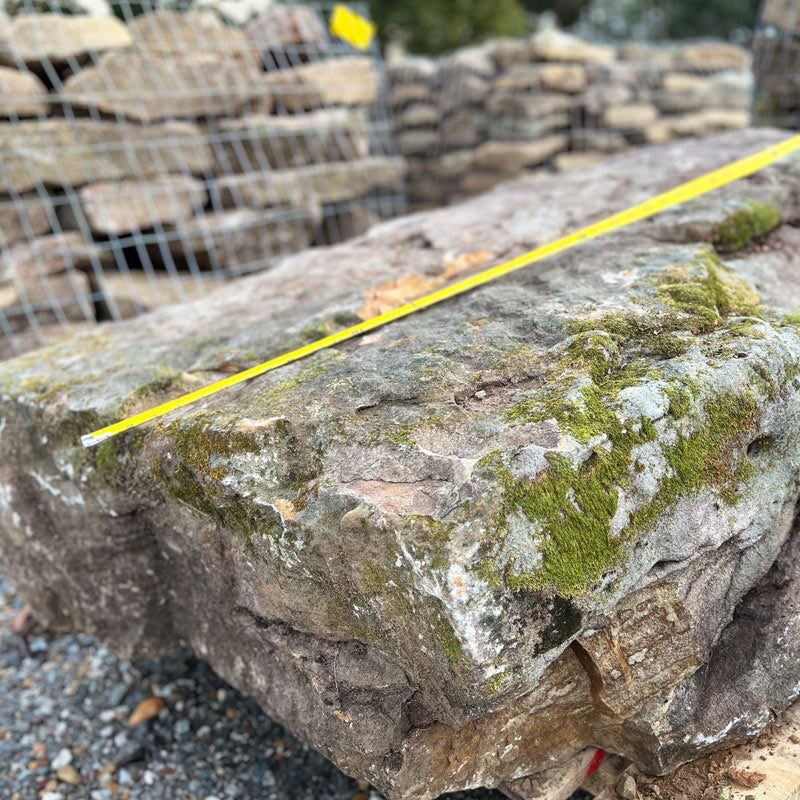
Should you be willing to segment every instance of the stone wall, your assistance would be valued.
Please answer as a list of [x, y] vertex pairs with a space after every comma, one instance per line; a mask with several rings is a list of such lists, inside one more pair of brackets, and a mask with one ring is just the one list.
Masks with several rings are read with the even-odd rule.
[[0, 342], [33, 327], [40, 342], [50, 325], [128, 315], [202, 292], [209, 281], [269, 267], [278, 256], [363, 231], [373, 221], [403, 210], [404, 161], [392, 154], [390, 123], [381, 108], [382, 78], [376, 60], [330, 38], [322, 16], [311, 6], [273, 6], [242, 29], [225, 25], [212, 11], [186, 14], [160, 10], [133, 17], [126, 24], [113, 17], [32, 14], [0, 18]]
[[680, 137], [701, 136], [746, 126], [750, 119], [752, 81], [749, 54], [741, 48], [722, 42], [700, 42], [660, 46], [637, 44], [615, 47], [589, 43], [557, 29], [546, 29], [527, 39], [503, 39], [464, 49], [437, 60], [409, 57], [394, 61], [387, 68], [391, 86], [390, 101], [399, 149], [409, 160], [408, 198], [414, 206], [435, 206], [480, 192], [525, 170], [544, 167], [564, 171], [592, 164], [608, 155], [639, 144], [664, 142]]

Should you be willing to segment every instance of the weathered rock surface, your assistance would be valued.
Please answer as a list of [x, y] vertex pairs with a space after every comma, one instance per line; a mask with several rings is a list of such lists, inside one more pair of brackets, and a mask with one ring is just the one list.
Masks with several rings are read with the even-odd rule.
[[320, 215], [308, 209], [267, 213], [245, 208], [236, 210], [209, 213], [190, 220], [180, 226], [168, 243], [169, 249], [178, 260], [195, 260], [202, 266], [214, 267], [253, 272], [261, 269], [276, 259], [288, 253], [292, 253], [309, 246]]
[[46, 204], [37, 195], [26, 195], [16, 199], [0, 198], [0, 247], [11, 244], [20, 239], [35, 236], [46, 232], [51, 228]]
[[149, 177], [167, 173], [200, 173], [213, 166], [213, 155], [210, 147], [194, 124], [180, 121], [144, 126], [103, 120], [83, 119], [54, 119], [0, 123], [0, 185], [11, 191], [26, 191], [43, 184], [61, 187], [131, 177]]
[[219, 120], [216, 127], [215, 144], [216, 169], [220, 173], [238, 173], [269, 168], [277, 169], [322, 162], [356, 159], [369, 155], [368, 121], [366, 113], [357, 109], [320, 109], [297, 116], [278, 116], [270, 114], [251, 114], [237, 119]]
[[[434, 288], [454, 276], [533, 247], [785, 136], [762, 129], [636, 151], [577, 174], [523, 179], [458, 207], [383, 224], [351, 244], [292, 256], [268, 273], [235, 283], [202, 302], [160, 311], [0, 365], [0, 552], [19, 589], [46, 623], [89, 631], [126, 656], [164, 653], [185, 639], [222, 674], [353, 775], [363, 776], [392, 797], [425, 798], [469, 786], [522, 785], [591, 745], [627, 755], [644, 771], [664, 772], [732, 735], [756, 729], [799, 694], [797, 504], [800, 487], [800, 336], [797, 316], [770, 305], [800, 303], [792, 223], [800, 219], [800, 162], [791, 159], [689, 205], [573, 251], [179, 412], [156, 425], [82, 451], [78, 435], [294, 347]], [[748, 248], [752, 239], [769, 234], [765, 247]]]
[[27, 117], [36, 116], [47, 113], [48, 104], [46, 88], [38, 78], [32, 73], [26, 73], [19, 70], [6, 67], [0, 67], [0, 117]]
[[133, 38], [129, 29], [115, 17], [102, 17], [83, 15], [65, 15], [50, 13], [21, 15], [14, 18], [8, 23], [9, 48], [0, 55], [0, 60], [13, 65], [22, 62], [32, 65], [47, 63], [59, 65], [74, 59], [80, 59], [91, 53], [99, 53], [112, 48], [123, 48], [133, 44]]
[[291, 112], [313, 109], [328, 105], [356, 106], [370, 104], [378, 97], [379, 77], [374, 61], [368, 57], [356, 56], [330, 59], [308, 63], [289, 69], [283, 69], [268, 73], [264, 80], [273, 94], [276, 103]]
[[189, 218], [206, 204], [206, 191], [202, 182], [189, 176], [166, 176], [149, 179], [137, 180], [133, 179], [88, 185], [82, 188], [79, 193], [81, 207], [91, 230], [102, 234], [119, 235], [152, 228], [158, 224], [175, 225]]
[[135, 45], [140, 49], [168, 56], [184, 56], [188, 54], [213, 54], [221, 58], [235, 58], [248, 67], [252, 65], [262, 67], [262, 60], [259, 50], [238, 28], [224, 24], [214, 11], [200, 11], [187, 13], [161, 9], [136, 16], [129, 22], [127, 29]]
[[312, 164], [292, 169], [274, 170], [237, 175], [221, 176], [216, 182], [215, 190], [219, 192], [220, 201], [227, 207], [243, 205], [260, 208], [282, 205], [305, 205], [310, 202], [327, 203], [337, 203], [364, 195], [377, 188], [401, 190], [406, 167], [402, 159], [385, 156], [371, 156], [359, 160]]
[[201, 51], [197, 53], [174, 54], [113, 52], [102, 57], [96, 67], [85, 68], [65, 82], [65, 98], [77, 108], [97, 109], [103, 112], [145, 122], [177, 118], [193, 119], [238, 114], [249, 101], [258, 100], [262, 108], [270, 105], [270, 95], [261, 73], [256, 66], [218, 53]]
[[311, 6], [276, 5], [263, 11], [250, 21], [245, 29], [245, 35], [260, 48], [268, 50], [279, 48], [285, 48], [289, 45], [302, 45], [317, 49], [323, 48], [328, 42], [327, 30], [317, 9]]

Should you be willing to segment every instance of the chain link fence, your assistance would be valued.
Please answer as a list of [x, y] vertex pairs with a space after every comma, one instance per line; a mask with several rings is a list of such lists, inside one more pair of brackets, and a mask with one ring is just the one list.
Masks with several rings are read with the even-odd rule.
[[757, 88], [754, 110], [757, 120], [762, 123], [792, 129], [800, 128], [800, 0], [766, 0], [762, 4], [761, 12], [753, 43], [753, 67], [756, 78]]
[[165, 304], [198, 297], [231, 278], [270, 267], [279, 257], [306, 247], [338, 242], [404, 210], [405, 163], [395, 152], [378, 49], [363, 53], [329, 33], [330, 5], [271, 5], [240, 25], [228, 15], [243, 5], [224, 0], [216, 8], [181, 8], [150, 0], [105, 4], [105, 0], [8, 0], [0, 17], [0, 358], [38, 345], [70, 328], [123, 319]]

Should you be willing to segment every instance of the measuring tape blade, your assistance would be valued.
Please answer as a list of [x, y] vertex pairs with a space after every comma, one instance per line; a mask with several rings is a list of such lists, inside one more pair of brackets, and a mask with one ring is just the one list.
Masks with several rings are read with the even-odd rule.
[[116, 435], [229, 388], [343, 342], [488, 283], [510, 273], [651, 216], [754, 173], [770, 165], [779, 159], [800, 149], [800, 134], [713, 171], [578, 230], [564, 237], [473, 275], [384, 313], [192, 392], [80, 437], [82, 444], [88, 448]]

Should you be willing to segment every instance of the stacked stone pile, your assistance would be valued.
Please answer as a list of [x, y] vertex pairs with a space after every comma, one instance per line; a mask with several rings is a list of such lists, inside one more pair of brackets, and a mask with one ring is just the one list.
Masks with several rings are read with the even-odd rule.
[[749, 53], [734, 45], [709, 41], [678, 46], [628, 45], [620, 48], [589, 43], [557, 29], [539, 31], [529, 39], [504, 39], [466, 48], [438, 60], [406, 57], [387, 66], [392, 90], [389, 96], [399, 149], [409, 160], [408, 200], [416, 206], [437, 205], [485, 190], [527, 169], [547, 166], [563, 172], [594, 163], [610, 154], [638, 144], [663, 142], [686, 136], [700, 136], [748, 125], [752, 82]]
[[375, 60], [330, 39], [320, 12], [309, 6], [273, 6], [242, 29], [226, 25], [212, 12], [151, 11], [123, 22], [114, 18], [36, 14], [0, 18], [0, 328], [9, 336], [26, 328], [107, 316], [124, 317], [151, 306], [194, 295], [206, 285], [210, 268], [214, 280], [267, 267], [280, 255], [361, 232], [374, 220], [402, 209], [404, 161], [391, 153], [391, 128], [380, 107], [381, 79]]

